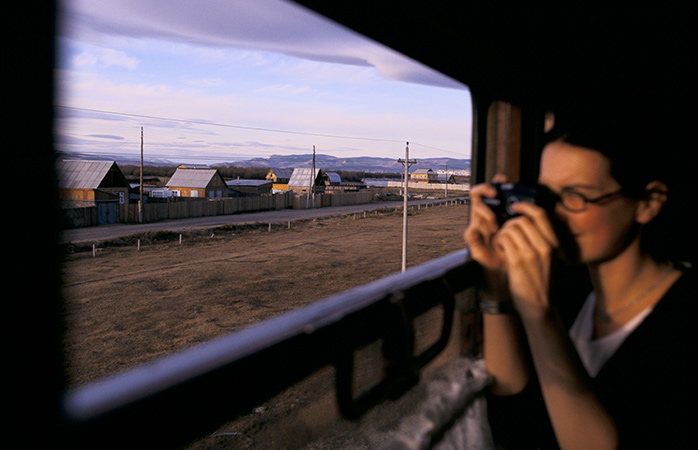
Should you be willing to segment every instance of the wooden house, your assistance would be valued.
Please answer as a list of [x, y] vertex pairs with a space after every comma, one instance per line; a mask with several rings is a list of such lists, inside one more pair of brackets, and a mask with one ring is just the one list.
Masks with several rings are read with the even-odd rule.
[[212, 168], [208, 165], [204, 164], [178, 164], [177, 169], [210, 169]]
[[436, 182], [437, 178], [437, 174], [431, 169], [418, 169], [413, 172], [410, 175], [411, 180], [420, 183], [429, 183]]
[[292, 175], [293, 169], [287, 168], [271, 168], [265, 178], [273, 182], [272, 189], [284, 191], [289, 189], [288, 183]]
[[216, 169], [196, 169], [178, 168], [166, 185], [168, 189], [176, 192], [181, 197], [220, 198], [226, 196], [227, 186], [223, 178]]
[[439, 173], [436, 178], [436, 182], [443, 184], [455, 184], [455, 178], [453, 174], [445, 173]]
[[324, 178], [322, 170], [316, 168], [314, 174], [312, 168], [295, 168], [293, 171], [288, 183], [288, 187], [296, 194], [304, 194], [310, 192], [311, 187], [313, 187], [315, 193], [320, 193], [324, 192]]
[[58, 182], [58, 194], [60, 199], [73, 201], [73, 203], [82, 203], [82, 206], [104, 202], [128, 203], [130, 188], [129, 183], [117, 164], [113, 161], [67, 160], [59, 162], [56, 167]]
[[324, 181], [325, 185], [332, 186], [338, 186], [342, 184], [341, 178], [339, 174], [334, 172], [326, 172], [324, 175]]
[[273, 181], [269, 180], [247, 179], [243, 179], [237, 178], [237, 179], [226, 181], [228, 189], [234, 193], [234, 196], [267, 195], [272, 193]]

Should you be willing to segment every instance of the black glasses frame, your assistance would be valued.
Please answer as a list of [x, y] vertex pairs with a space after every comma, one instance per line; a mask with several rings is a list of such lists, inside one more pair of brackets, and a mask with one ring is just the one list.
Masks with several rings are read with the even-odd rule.
[[[589, 204], [595, 204], [610, 200], [620, 196], [623, 194], [623, 188], [592, 198], [590, 198], [579, 192], [572, 190], [564, 190], [560, 193], [557, 193], [549, 189], [548, 190], [554, 197], [556, 203], [560, 203], [562, 207], [571, 212], [581, 212], [586, 210]], [[577, 208], [569, 206], [569, 202], [564, 201], [572, 197], [576, 197], [582, 201], [582, 206]]]

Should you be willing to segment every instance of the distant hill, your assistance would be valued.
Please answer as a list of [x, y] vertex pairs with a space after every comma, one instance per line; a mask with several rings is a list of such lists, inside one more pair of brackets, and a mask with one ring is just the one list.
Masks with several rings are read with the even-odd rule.
[[[361, 171], [377, 173], [401, 173], [404, 169], [397, 159], [362, 156], [358, 157], [342, 158], [321, 154], [316, 154], [316, 167], [327, 171], [339, 170], [346, 171]], [[310, 168], [312, 164], [312, 154], [303, 154], [301, 155], [274, 155], [230, 162], [224, 162], [211, 164], [217, 166], [224, 166], [276, 168]], [[418, 159], [417, 164], [411, 165], [410, 172], [420, 168], [429, 168], [435, 171], [446, 169], [456, 172], [463, 171], [470, 171], [470, 159], [440, 158], [430, 158], [428, 159]], [[59, 159], [78, 159], [113, 160], [122, 165], [137, 165], [141, 162], [135, 158], [115, 158], [107, 156], [83, 155], [75, 153], [65, 154], [59, 154]], [[179, 162], [167, 160], [150, 159], [146, 157], [143, 163], [147, 165], [164, 166], [177, 166]]]
[[[114, 161], [119, 165], [140, 165], [140, 157], [135, 157], [106, 155], [88, 154], [69, 152], [56, 151], [56, 160], [84, 160], [107, 161]], [[182, 163], [166, 159], [149, 158], [145, 157], [143, 161], [145, 165], [169, 167], [175, 167]]]
[[[405, 169], [396, 159], [372, 157], [365, 156], [361, 157], [340, 158], [328, 155], [318, 154], [315, 158], [316, 167], [325, 170], [363, 171], [381, 173], [390, 173], [401, 172]], [[274, 155], [267, 157], [254, 158], [221, 165], [232, 165], [240, 167], [298, 168], [308, 168], [312, 166], [312, 153], [302, 155]], [[447, 158], [418, 159], [416, 164], [411, 167], [411, 171], [417, 168], [430, 168], [435, 171], [447, 168], [451, 171], [470, 171], [470, 160]]]

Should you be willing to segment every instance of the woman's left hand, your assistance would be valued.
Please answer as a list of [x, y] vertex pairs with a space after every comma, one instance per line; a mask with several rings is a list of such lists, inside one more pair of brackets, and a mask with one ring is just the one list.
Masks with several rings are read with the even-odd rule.
[[559, 243], [548, 217], [547, 212], [538, 206], [523, 201], [512, 206], [513, 210], [523, 215], [507, 220], [504, 224], [496, 237], [496, 245], [505, 263], [509, 284], [509, 288], [516, 308], [523, 319], [530, 317], [541, 317], [549, 311], [549, 300], [550, 274], [552, 255]]

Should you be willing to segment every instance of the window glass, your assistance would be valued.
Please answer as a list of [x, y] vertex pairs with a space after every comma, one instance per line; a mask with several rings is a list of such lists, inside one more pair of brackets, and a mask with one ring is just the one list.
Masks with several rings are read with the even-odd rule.
[[[65, 0], [59, 2], [60, 20], [57, 39], [56, 144], [60, 160], [90, 162], [89, 171], [97, 177], [110, 168], [93, 162], [112, 162], [117, 168], [109, 182], [131, 190], [109, 228], [90, 213], [102, 191], [85, 185], [78, 191], [60, 185], [65, 225], [61, 238], [68, 333], [65, 339], [68, 379], [75, 386], [205, 341], [400, 270], [402, 217], [398, 211], [405, 157], [410, 171], [431, 169], [431, 191], [415, 190], [413, 219], [409, 266], [461, 249], [465, 208], [439, 220], [426, 216], [428, 197], [458, 197], [467, 181], [470, 153], [471, 106], [468, 88], [451, 79], [289, 2], [210, 1], [205, 8], [191, 1]], [[296, 195], [288, 184], [294, 168], [318, 174]], [[317, 209], [357, 206], [339, 216], [325, 217]], [[317, 211], [306, 217], [283, 215], [303, 210]], [[207, 191], [224, 201], [210, 202], [203, 193]], [[272, 218], [258, 215], [266, 210], [278, 214]], [[221, 189], [216, 170], [227, 186]], [[384, 178], [367, 186], [366, 179]], [[392, 209], [376, 210], [377, 202]], [[210, 223], [184, 222], [206, 218]], [[436, 185], [451, 176], [451, 184]]]

